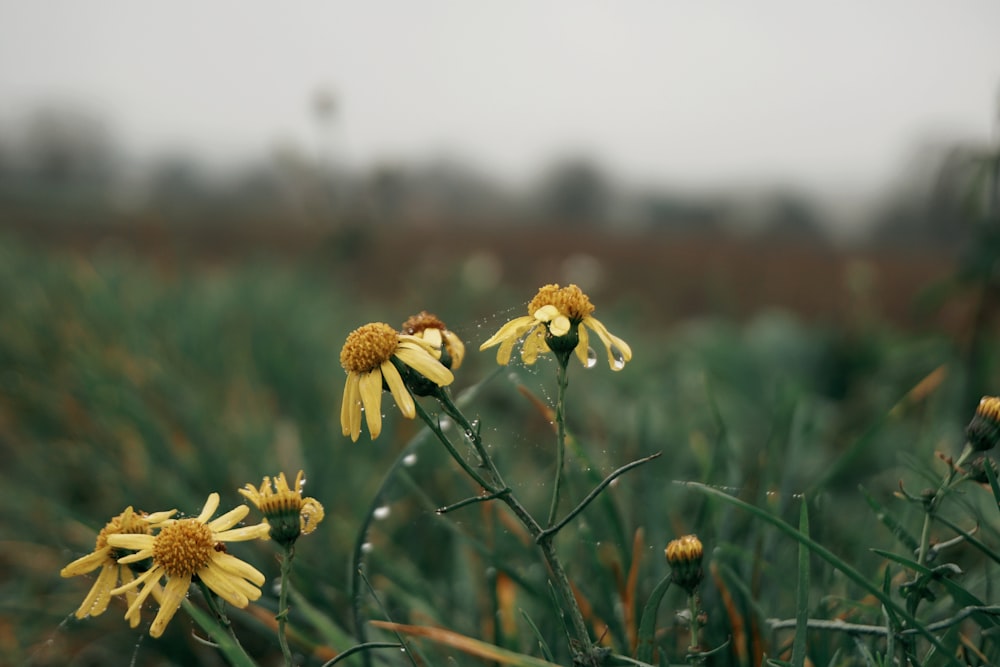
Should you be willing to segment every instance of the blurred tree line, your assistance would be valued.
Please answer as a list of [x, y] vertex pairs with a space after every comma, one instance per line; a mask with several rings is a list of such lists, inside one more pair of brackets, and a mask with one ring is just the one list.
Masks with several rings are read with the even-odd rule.
[[[22, 224], [150, 223], [165, 225], [254, 225], [271, 224], [346, 227], [381, 225], [433, 227], [522, 224], [711, 236], [733, 233], [765, 240], [823, 244], [831, 240], [830, 212], [807, 193], [790, 188], [753, 192], [685, 193], [665, 187], [639, 188], [618, 181], [594, 160], [582, 155], [557, 158], [529, 186], [518, 189], [503, 185], [483, 170], [451, 158], [381, 164], [363, 172], [353, 171], [290, 144], [277, 146], [267, 158], [223, 171], [206, 169], [196, 155], [177, 153], [142, 163], [127, 157], [104, 120], [81, 109], [54, 106], [40, 108], [0, 132], [0, 218]], [[956, 252], [967, 238], [968, 161], [986, 148], [943, 144], [926, 148], [916, 155], [896, 187], [865, 213], [859, 225], [867, 231], [860, 242], [872, 247], [921, 248]]]

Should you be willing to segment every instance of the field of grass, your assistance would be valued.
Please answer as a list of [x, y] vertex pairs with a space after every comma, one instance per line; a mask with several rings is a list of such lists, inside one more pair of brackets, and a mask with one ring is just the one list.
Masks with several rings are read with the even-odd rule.
[[[418, 420], [405, 420], [386, 393], [384, 431], [373, 443], [364, 429], [357, 444], [342, 436], [339, 417], [344, 378], [338, 355], [347, 334], [363, 323], [382, 320], [396, 327], [417, 309], [434, 311], [465, 341], [469, 352], [452, 388], [514, 491], [534, 513], [545, 515], [555, 468], [555, 362], [500, 368], [478, 345], [507, 320], [521, 315], [532, 294], [503, 286], [486, 291], [462, 279], [469, 267], [442, 265], [426, 292], [400, 268], [398, 299], [367, 298], [363, 263], [348, 281], [313, 261], [252, 260], [156, 267], [118, 246], [54, 253], [6, 237], [0, 240], [0, 540], [0, 663], [35, 665], [220, 665], [226, 661], [182, 609], [159, 640], [127, 625], [120, 600], [97, 618], [73, 617], [93, 579], [59, 577], [61, 567], [93, 549], [96, 532], [126, 507], [197, 515], [210, 492], [221, 494], [223, 512], [245, 501], [236, 489], [280, 472], [306, 471], [306, 493], [324, 504], [326, 520], [297, 544], [288, 637], [299, 665], [323, 665], [362, 640], [401, 641], [371, 620], [447, 629], [518, 655], [570, 665], [569, 643], [539, 551], [500, 502], [480, 502], [442, 515], [434, 509], [477, 495], [478, 489]], [[989, 484], [963, 483], [937, 507], [927, 535], [933, 544], [961, 535], [948, 522], [975, 535], [925, 559], [930, 575], [913, 566], [927, 507], [897, 496], [937, 488], [948, 467], [934, 452], [958, 457], [976, 404], [969, 401], [969, 378], [997, 377], [994, 352], [970, 375], [963, 346], [949, 335], [899, 331], [872, 312], [847, 330], [805, 323], [789, 313], [766, 310], [739, 322], [719, 318], [651, 323], [642, 304], [627, 293], [596, 303], [601, 321], [630, 344], [635, 356], [622, 372], [570, 362], [566, 417], [569, 440], [562, 506], [565, 513], [616, 468], [660, 451], [663, 455], [620, 476], [554, 540], [595, 641], [619, 656], [635, 656], [642, 607], [669, 571], [663, 550], [671, 539], [695, 532], [704, 545], [702, 648], [722, 647], [707, 664], [750, 666], [769, 658], [823, 665], [879, 664], [888, 650], [922, 664], [998, 664], [996, 588], [1000, 519]], [[237, 636], [258, 665], [283, 664], [275, 630], [279, 552], [272, 542], [230, 544], [229, 550], [267, 575], [262, 599], [230, 614]], [[503, 664], [434, 640], [401, 635], [407, 650], [371, 650], [337, 664], [416, 665]], [[684, 664], [689, 643], [685, 594], [674, 586], [658, 608], [654, 664]], [[804, 626], [805, 618], [896, 629], [899, 641], [887, 642], [884, 634]], [[797, 528], [806, 507], [809, 540], [796, 538], [773, 521]], [[873, 590], [887, 596], [918, 624], [889, 609]], [[791, 629], [772, 629], [773, 618], [793, 621]], [[932, 640], [916, 631], [939, 621]]]

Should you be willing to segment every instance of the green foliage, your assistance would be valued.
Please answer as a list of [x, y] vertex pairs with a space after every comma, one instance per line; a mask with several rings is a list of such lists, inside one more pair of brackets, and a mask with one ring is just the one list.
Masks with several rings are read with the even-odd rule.
[[[93, 581], [59, 578], [60, 567], [92, 549], [96, 532], [125, 506], [196, 514], [209, 491], [223, 495], [223, 511], [243, 501], [235, 490], [264, 476], [306, 470], [308, 492], [327, 508], [324, 524], [296, 545], [288, 639], [299, 664], [323, 665], [365, 638], [374, 643], [337, 664], [491, 664], [508, 659], [527, 664], [570, 664], [569, 621], [560, 613], [539, 548], [500, 500], [471, 503], [443, 514], [436, 510], [478, 495], [479, 489], [419, 421], [407, 421], [387, 402], [383, 433], [375, 443], [342, 437], [338, 420], [344, 376], [337, 357], [346, 334], [369, 319], [397, 324], [409, 315], [398, 302], [359, 301], [354, 287], [338, 285], [322, 267], [260, 260], [237, 265], [153, 267], [113, 245], [90, 256], [53, 254], [5, 240], [0, 245], [0, 450], [2, 458], [4, 563], [0, 581], [0, 661], [6, 664], [145, 664], [218, 665], [220, 638], [201, 614], [193, 621], [181, 611], [158, 641], [127, 627], [119, 601], [101, 616], [77, 621], [72, 615]], [[993, 587], [1000, 522], [990, 484], [956, 483], [930, 513], [897, 489], [938, 487], [949, 469], [932, 452], [958, 457], [971, 407], [962, 399], [966, 379], [960, 352], [947, 338], [893, 331], [873, 323], [863, 335], [810, 327], [784, 314], [765, 313], [745, 324], [707, 320], [651, 331], [636, 312], [611, 303], [601, 303], [601, 319], [631, 344], [635, 357], [620, 374], [569, 362], [560, 515], [564, 516], [614, 471], [659, 451], [664, 455], [617, 477], [551, 540], [577, 592], [590, 635], [612, 651], [618, 664], [675, 664], [688, 659], [690, 612], [683, 590], [668, 586], [664, 546], [678, 535], [697, 533], [705, 547], [705, 578], [701, 585], [701, 648], [718, 648], [710, 664], [757, 665], [766, 657], [795, 664], [887, 664], [905, 658], [922, 665], [1000, 663]], [[420, 306], [439, 314], [470, 348], [453, 392], [513, 492], [537, 517], [548, 514], [555, 469], [556, 366], [550, 358], [493, 373], [493, 354], [475, 348], [521, 304], [495, 303], [496, 317], [481, 320], [482, 296], [457, 281], [452, 294], [437, 290]], [[268, 576], [261, 601], [228, 615], [246, 652], [259, 664], [281, 663], [275, 633], [280, 565], [273, 543], [232, 544], [231, 550]], [[440, 628], [478, 654], [400, 628]], [[354, 618], [397, 623], [396, 633], [367, 623], [360, 633]], [[870, 629], [847, 633], [834, 627], [838, 621]], [[353, 576], [355, 553], [364, 577]], [[189, 606], [206, 608], [195, 593]]]

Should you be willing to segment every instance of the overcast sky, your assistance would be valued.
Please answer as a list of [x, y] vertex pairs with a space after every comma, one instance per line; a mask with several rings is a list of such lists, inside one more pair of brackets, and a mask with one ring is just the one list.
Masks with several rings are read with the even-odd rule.
[[679, 186], [788, 183], [814, 189], [877, 188], [897, 175], [918, 145], [956, 138], [983, 142], [995, 139], [1000, 73], [1000, 2], [751, 0], [736, 2], [355, 1], [323, 2], [176, 1], [165, 3], [78, 0], [35, 2], [0, 0], [0, 122], [8, 123], [40, 104], [68, 102], [102, 114], [123, 146], [138, 156], [190, 148], [214, 160], [268, 156], [277, 145], [292, 143], [310, 154], [322, 146], [310, 102], [318, 90], [333, 90], [339, 103], [331, 140], [337, 153], [355, 166], [454, 154], [508, 179], [531, 178], [557, 154], [594, 155], [619, 177]]

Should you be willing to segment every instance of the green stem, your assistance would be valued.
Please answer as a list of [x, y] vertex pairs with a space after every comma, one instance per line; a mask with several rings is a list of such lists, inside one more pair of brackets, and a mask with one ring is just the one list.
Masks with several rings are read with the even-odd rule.
[[688, 661], [692, 664], [704, 664], [704, 657], [700, 655], [701, 651], [700, 642], [700, 624], [698, 618], [700, 611], [700, 602], [698, 593], [696, 591], [691, 593], [688, 597], [690, 620], [690, 641]]
[[539, 523], [521, 503], [505, 483], [491, 456], [484, 445], [478, 428], [474, 426], [453, 402], [446, 390], [442, 389], [436, 395], [444, 411], [464, 430], [483, 465], [489, 472], [496, 486], [487, 485], [464, 461], [454, 448], [435, 420], [418, 405], [418, 413], [432, 431], [468, 473], [481, 483], [488, 493], [493, 494], [509, 507], [538, 545], [553, 577], [553, 584], [562, 598], [569, 614], [579, 653], [583, 656], [584, 664], [599, 664], [596, 650], [592, 642], [581, 610], [576, 600], [571, 584], [552, 543], [553, 533], [542, 535], [544, 531]]
[[220, 604], [215, 594], [200, 578], [197, 582], [209, 609], [219, 624], [224, 627], [239, 653], [247, 655], [232, 627], [232, 624], [225, 613], [224, 609]]
[[[419, 403], [415, 402], [416, 410], [418, 414], [445, 447], [453, 458], [463, 469], [473, 479], [490, 494], [496, 494], [504, 485], [500, 483], [500, 488], [495, 487], [484, 479], [464, 458], [455, 448], [442, 430], [439, 423], [428, 414]], [[468, 433], [471, 426], [464, 424], [460, 424]], [[483, 453], [479, 452], [481, 458]]]
[[447, 388], [440, 388], [435, 396], [448, 416], [452, 418], [465, 432], [469, 441], [476, 452], [482, 464], [486, 468], [493, 480], [495, 485], [492, 489], [488, 486], [484, 487], [491, 493], [496, 493], [507, 487], [497, 467], [483, 444], [478, 427], [472, 424], [453, 401]]
[[917, 564], [925, 565], [929, 548], [930, 534], [930, 526], [936, 512], [937, 507], [944, 495], [948, 491], [955, 479], [957, 472], [974, 451], [970, 444], [966, 444], [957, 461], [950, 465], [948, 470], [937, 490], [925, 505], [925, 513], [917, 557]]
[[566, 441], [565, 414], [565, 397], [568, 384], [568, 375], [567, 371], [568, 357], [558, 358], [557, 369], [557, 379], [558, 389], [556, 407], [557, 444], [557, 458], [553, 492], [546, 526], [551, 527], [555, 522], [559, 504], [562, 476], [564, 465]]
[[288, 592], [290, 585], [289, 579], [291, 570], [291, 566], [295, 553], [294, 543], [284, 545], [284, 554], [281, 561], [280, 587], [278, 611], [276, 618], [278, 625], [278, 637], [286, 667], [292, 667], [292, 655], [287, 640], [286, 625], [289, 612], [288, 601]]

